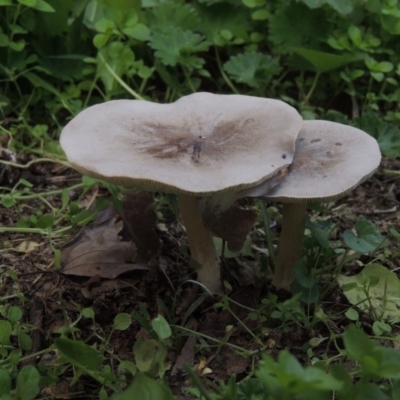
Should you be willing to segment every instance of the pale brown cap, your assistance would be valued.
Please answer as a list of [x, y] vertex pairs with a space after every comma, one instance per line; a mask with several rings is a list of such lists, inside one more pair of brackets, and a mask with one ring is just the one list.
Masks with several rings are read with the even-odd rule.
[[301, 117], [294, 108], [278, 100], [239, 95], [216, 95], [208, 93], [196, 93], [182, 98], [172, 104], [161, 104], [137, 100], [116, 100], [93, 106], [83, 111], [67, 124], [61, 133], [60, 143], [71, 165], [84, 174], [128, 187], [140, 187], [147, 190], [158, 190], [176, 193], [185, 193], [203, 196], [220, 191], [235, 191], [255, 185], [269, 178], [292, 163], [297, 135], [302, 125]]
[[271, 189], [267, 182], [256, 187], [239, 192], [237, 197], [262, 197], [270, 200], [291, 203], [320, 202], [327, 202], [335, 200], [345, 195], [372, 175], [379, 166], [381, 159], [379, 146], [375, 139], [361, 130], [345, 125], [328, 121], [305, 121], [296, 141], [296, 150], [293, 163], [288, 168], [286, 177], [281, 180], [280, 184]]

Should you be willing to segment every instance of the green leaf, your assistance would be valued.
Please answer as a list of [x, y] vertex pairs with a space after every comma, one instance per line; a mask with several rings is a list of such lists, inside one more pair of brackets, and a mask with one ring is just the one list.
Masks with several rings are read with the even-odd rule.
[[46, 1], [42, 0], [37, 0], [35, 6], [32, 7], [35, 9], [44, 12], [51, 12], [51, 13], [55, 12], [55, 9], [49, 4]]
[[377, 140], [381, 151], [386, 157], [394, 158], [395, 157], [400, 157], [400, 129], [396, 125], [387, 123], [376, 114], [370, 113], [363, 113], [362, 117], [357, 118], [353, 121], [354, 126], [367, 132]]
[[351, 326], [344, 332], [343, 337], [345, 347], [349, 354], [352, 359], [356, 360], [361, 361], [365, 355], [368, 355], [372, 353], [373, 347], [378, 345], [370, 339], [365, 333], [358, 329], [353, 326]]
[[96, 34], [93, 39], [93, 42], [94, 46], [98, 49], [100, 49], [106, 45], [111, 35], [107, 34], [99, 33], [101, 34]]
[[316, 49], [321, 48], [321, 43], [326, 40], [330, 31], [329, 24], [326, 23], [327, 18], [327, 14], [323, 9], [312, 10], [303, 4], [291, 2], [285, 7], [281, 7], [269, 18], [270, 31], [269, 38], [275, 45], [283, 51], [287, 52], [294, 47], [304, 47]]
[[13, 5], [13, 4], [12, 0], [0, 0], [0, 6], [6, 6]]
[[44, 229], [48, 229], [52, 227], [54, 223], [54, 217], [51, 215], [42, 215], [38, 220], [35, 225], [37, 228]]
[[176, 400], [172, 393], [170, 389], [163, 383], [150, 378], [142, 373], [138, 373], [135, 377], [133, 383], [122, 393], [113, 395], [111, 398], [113, 400], [130, 400], [134, 399], [147, 400]]
[[208, 50], [210, 44], [206, 41], [204, 37], [191, 31], [184, 31], [179, 28], [171, 28], [168, 34], [159, 33], [157, 32], [152, 35], [150, 39], [150, 47], [155, 50], [155, 56], [159, 58], [165, 66], [174, 66], [180, 64], [190, 69], [200, 69], [204, 63], [204, 60], [192, 54]]
[[149, 29], [144, 24], [140, 23], [139, 23], [132, 27], [130, 27], [124, 28], [123, 31], [126, 35], [134, 39], [141, 41], [145, 41], [149, 39], [150, 33]]
[[[217, 43], [220, 39], [222, 33], [228, 31], [231, 33], [232, 37], [245, 42], [248, 37], [248, 33], [251, 29], [250, 18], [251, 13], [249, 9], [242, 7], [227, 7], [225, 2], [208, 5], [197, 4], [196, 8], [199, 13], [201, 20], [198, 30], [202, 32], [209, 41], [222, 46], [226, 43], [223, 39], [221, 43]], [[190, 25], [187, 29], [193, 29]]]
[[130, 314], [124, 313], [120, 313], [118, 314], [117, 314], [114, 320], [113, 329], [123, 331], [127, 329], [128, 329], [132, 322], [132, 318]]
[[95, 319], [95, 315], [93, 309], [91, 308], [85, 308], [81, 310], [82, 315], [86, 318], [89, 318], [93, 320]]
[[152, 31], [157, 31], [166, 34], [168, 34], [171, 28], [180, 28], [184, 31], [194, 30], [200, 26], [200, 19], [196, 10], [191, 4], [180, 4], [177, 7], [177, 3], [172, 1], [165, 1], [167, 2], [162, 2], [152, 9], [151, 13], [148, 15], [149, 25]]
[[12, 331], [12, 327], [9, 321], [1, 320], [0, 321], [0, 344], [3, 345], [10, 345], [10, 336]]
[[8, 46], [9, 42], [9, 39], [7, 35], [3, 33], [0, 33], [0, 47], [4, 47]]
[[359, 314], [354, 308], [350, 308], [345, 312], [345, 316], [349, 319], [353, 321], [358, 321], [359, 319]]
[[133, 347], [133, 352], [135, 360], [135, 363], [139, 371], [144, 372], [149, 371], [153, 365], [154, 365], [159, 346], [159, 343], [154, 339], [138, 339], [135, 343]]
[[99, 351], [81, 341], [77, 341], [64, 338], [59, 338], [55, 340], [55, 344], [56, 348], [60, 351], [64, 358], [72, 364], [85, 370], [93, 371], [97, 371], [100, 367], [103, 360], [103, 356], [99, 352]]
[[353, 231], [347, 230], [343, 233], [343, 239], [347, 246], [356, 251], [362, 253], [367, 253], [376, 250], [381, 243], [382, 245], [383, 239], [378, 229], [371, 221], [365, 219], [361, 219], [356, 222], [355, 228], [356, 230], [356, 234], [353, 233]]
[[16, 388], [16, 392], [18, 399], [23, 400], [30, 400], [35, 399], [40, 390], [39, 385], [40, 375], [36, 368], [32, 366], [27, 366], [22, 368], [17, 377]]
[[312, 8], [319, 8], [326, 4], [326, 5], [330, 5], [334, 10], [343, 15], [346, 15], [352, 12], [355, 6], [355, 0], [300, 0], [304, 3], [309, 7]]
[[170, 337], [172, 333], [170, 326], [166, 319], [161, 315], [159, 315], [151, 321], [151, 324], [154, 330], [158, 336], [160, 340], [164, 340]]
[[18, 341], [20, 346], [22, 350], [28, 351], [32, 349], [33, 343], [33, 342], [30, 336], [23, 332], [20, 332], [18, 335]]
[[277, 60], [268, 55], [267, 55], [253, 51], [251, 52], [247, 52], [233, 56], [224, 64], [224, 68], [232, 78], [237, 82], [246, 84], [252, 87], [256, 87], [267, 84], [273, 76], [279, 73], [281, 69]]
[[3, 395], [9, 394], [9, 393], [11, 389], [11, 378], [9, 374], [5, 369], [1, 368], [0, 369], [0, 396]]
[[16, 203], [15, 199], [11, 196], [13, 195], [3, 195], [1, 198], [1, 202], [4, 207], [9, 208], [13, 207]]
[[28, 7], [34, 7], [36, 5], [37, 1], [38, 0], [18, 0], [19, 3]]
[[21, 308], [17, 306], [12, 306], [8, 308], [7, 318], [12, 325], [21, 320], [23, 316], [23, 312]]
[[297, 54], [302, 57], [310, 63], [315, 71], [319, 73], [327, 72], [335, 69], [340, 68], [347, 64], [355, 61], [359, 61], [362, 57], [358, 55], [349, 54], [347, 55], [337, 55], [313, 50], [304, 48], [293, 48], [292, 50]]
[[[400, 321], [400, 301], [399, 297], [400, 289], [400, 282], [395, 273], [381, 265], [377, 264], [369, 264], [357, 275], [351, 276], [339, 275], [337, 280], [349, 302], [364, 311], [370, 311], [370, 306], [372, 306], [372, 310], [381, 318], [390, 322], [396, 322]], [[367, 296], [362, 289], [366, 285], [372, 280], [378, 279], [378, 284], [370, 287]], [[348, 290], [344, 290], [347, 286]]]
[[121, 374], [126, 372], [124, 371], [128, 371], [132, 376], [135, 376], [137, 372], [137, 370], [136, 366], [133, 362], [129, 361], [121, 361], [119, 365], [118, 366], [118, 372]]

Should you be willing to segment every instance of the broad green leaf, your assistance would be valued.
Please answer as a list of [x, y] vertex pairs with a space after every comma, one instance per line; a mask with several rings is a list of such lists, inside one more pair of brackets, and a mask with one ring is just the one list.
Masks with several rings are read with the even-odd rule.
[[130, 314], [124, 313], [121, 313], [117, 314], [114, 320], [114, 322], [113, 329], [123, 331], [127, 329], [128, 329], [132, 322], [132, 318]]
[[355, 0], [300, 0], [304, 3], [309, 7], [312, 8], [319, 8], [326, 4], [326, 5], [330, 5], [334, 10], [341, 14], [346, 15], [352, 12], [355, 6]]
[[383, 243], [383, 239], [378, 229], [371, 221], [365, 219], [361, 219], [357, 221], [355, 226], [356, 234], [350, 230], [346, 230], [343, 234], [343, 239], [347, 246], [356, 251], [362, 253], [367, 253], [376, 250], [379, 245]]
[[347, 350], [351, 358], [355, 360], [361, 361], [365, 355], [368, 355], [372, 353], [373, 347], [378, 345], [370, 339], [364, 332], [358, 329], [353, 326], [350, 326], [343, 335], [343, 338], [346, 350]]
[[23, 40], [19, 40], [18, 42], [12, 41], [13, 42], [9, 42], [9, 47], [16, 52], [21, 52], [25, 47], [26, 42]]
[[126, 35], [134, 39], [141, 41], [145, 41], [149, 39], [150, 33], [150, 32], [147, 26], [141, 23], [139, 23], [132, 27], [130, 27], [124, 28], [123, 31]]
[[[201, 19], [201, 23], [198, 30], [203, 33], [208, 40], [219, 46], [223, 46], [226, 44], [222, 37], [224, 32], [230, 31], [231, 39], [234, 38], [244, 43], [248, 37], [248, 33], [251, 29], [250, 20], [251, 11], [242, 7], [227, 7], [225, 3], [219, 3], [207, 5], [197, 3], [196, 7]], [[186, 28], [189, 29], [193, 29], [193, 25]], [[220, 39], [223, 42], [219, 43]]]
[[0, 369], [0, 396], [2, 395], [9, 394], [9, 393], [11, 389], [11, 378], [9, 374], [5, 369], [1, 368]]
[[246, 84], [252, 87], [258, 87], [267, 84], [273, 76], [279, 73], [281, 69], [277, 60], [268, 55], [252, 51], [253, 52], [247, 52], [233, 56], [224, 64], [224, 68], [232, 78], [237, 82]]
[[3, 33], [0, 33], [0, 47], [4, 47], [8, 46], [9, 42], [9, 39], [7, 35]]
[[397, 125], [391, 124], [384, 121], [379, 115], [371, 113], [363, 113], [362, 116], [354, 120], [354, 126], [355, 126], [367, 132], [377, 140], [381, 151], [386, 157], [400, 157], [400, 130]]
[[287, 53], [292, 47], [300, 47], [317, 49], [321, 48], [321, 43], [326, 40], [331, 31], [330, 25], [326, 23], [327, 13], [321, 9], [311, 9], [303, 4], [292, 2], [285, 7], [280, 7], [269, 19], [269, 38], [275, 44], [276, 48]]
[[159, 58], [165, 66], [175, 66], [179, 63], [189, 69], [198, 69], [202, 67], [205, 61], [198, 57], [192, 54], [208, 50], [210, 44], [206, 41], [204, 37], [192, 31], [184, 31], [179, 28], [171, 28], [168, 34], [166, 34], [155, 32], [150, 39], [150, 47], [155, 50], [155, 56]]
[[16, 393], [19, 400], [30, 400], [35, 399], [40, 390], [39, 385], [40, 375], [36, 368], [32, 366], [27, 366], [22, 368], [17, 377], [16, 388]]
[[94, 320], [95, 319], [95, 315], [93, 309], [91, 308], [85, 308], [81, 311], [82, 314], [85, 318], [89, 318]]
[[118, 372], [121, 373], [125, 373], [125, 371], [129, 371], [132, 376], [135, 376], [137, 372], [137, 370], [136, 366], [133, 362], [129, 361], [121, 361], [119, 365], [118, 366]]
[[135, 377], [133, 383], [122, 393], [113, 395], [111, 398], [113, 400], [130, 400], [134, 399], [147, 400], [176, 400], [172, 393], [170, 389], [163, 383], [150, 378], [146, 375], [142, 373], [138, 373]]
[[4, 320], [0, 320], [0, 344], [3, 345], [9, 345], [10, 343], [10, 336], [12, 331], [12, 327], [9, 321]]
[[166, 319], [161, 315], [159, 315], [151, 321], [151, 324], [153, 328], [160, 340], [164, 340], [170, 337], [172, 333], [170, 326]]
[[18, 341], [20, 346], [22, 350], [28, 351], [32, 349], [33, 343], [33, 342], [30, 336], [23, 332], [20, 332], [18, 335]]
[[11, 196], [13, 195], [3, 195], [1, 198], [1, 202], [4, 207], [9, 208], [13, 207], [16, 203], [15, 199]]
[[45, 1], [43, 0], [36, 0], [36, 2], [35, 6], [32, 7], [35, 9], [44, 12], [49, 12], [51, 13], [55, 12], [55, 9], [49, 4]]
[[153, 365], [154, 365], [159, 346], [159, 343], [154, 339], [138, 339], [133, 347], [133, 352], [135, 360], [135, 363], [139, 371], [144, 372], [149, 371]]
[[54, 223], [54, 217], [51, 215], [42, 215], [38, 220], [35, 227], [43, 229], [48, 229], [52, 227]]
[[313, 50], [304, 48], [293, 48], [292, 50], [297, 54], [302, 57], [310, 63], [313, 67], [316, 72], [321, 73], [327, 72], [335, 69], [340, 68], [347, 64], [355, 61], [359, 61], [362, 57], [357, 55], [350, 54], [346, 55], [337, 55]]
[[[340, 286], [343, 288], [344, 294], [351, 304], [355, 305], [360, 309], [364, 311], [368, 311], [371, 303], [373, 310], [378, 316], [393, 323], [400, 321], [400, 282], [396, 274], [383, 266], [378, 264], [369, 264], [357, 275], [351, 276], [339, 275], [337, 280]], [[369, 288], [368, 296], [364, 293], [362, 289], [365, 284], [368, 285], [369, 280], [375, 280], [378, 279], [378, 284]]]
[[177, 3], [171, 1], [162, 2], [153, 8], [151, 12], [148, 16], [149, 21], [149, 25], [152, 31], [162, 32], [160, 33], [168, 34], [171, 28], [179, 28], [184, 31], [193, 30], [200, 26], [200, 20], [196, 9], [190, 4], [180, 4], [177, 7]]
[[34, 7], [36, 4], [38, 0], [18, 0], [19, 3], [28, 7]]
[[350, 308], [345, 312], [345, 316], [349, 319], [353, 321], [358, 321], [359, 319], [359, 314], [354, 308]]
[[55, 340], [55, 344], [56, 348], [60, 351], [64, 358], [72, 364], [85, 370], [93, 371], [97, 371], [100, 367], [103, 360], [103, 356], [94, 348], [85, 344], [84, 342], [80, 341], [71, 340], [66, 338], [59, 338]]
[[12, 306], [8, 309], [7, 318], [12, 325], [21, 320], [23, 316], [23, 312], [21, 308], [17, 306]]
[[13, 4], [12, 0], [0, 0], [0, 6], [6, 6], [13, 5]]

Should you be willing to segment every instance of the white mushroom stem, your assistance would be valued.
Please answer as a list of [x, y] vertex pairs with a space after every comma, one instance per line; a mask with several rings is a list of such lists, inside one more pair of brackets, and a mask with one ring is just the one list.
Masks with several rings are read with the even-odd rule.
[[285, 203], [283, 206], [283, 216], [282, 229], [278, 252], [278, 256], [272, 281], [273, 284], [276, 288], [289, 290], [290, 286], [294, 279], [294, 268], [301, 258], [303, 240], [306, 216], [306, 204], [301, 204]]
[[199, 211], [196, 197], [188, 195], [178, 195], [181, 217], [183, 223], [185, 227], [192, 259], [198, 263], [200, 267], [197, 271], [198, 277], [198, 281], [205, 285], [210, 292], [215, 293], [221, 293], [220, 264], [218, 255], [214, 243], [212, 234], [204, 225]]

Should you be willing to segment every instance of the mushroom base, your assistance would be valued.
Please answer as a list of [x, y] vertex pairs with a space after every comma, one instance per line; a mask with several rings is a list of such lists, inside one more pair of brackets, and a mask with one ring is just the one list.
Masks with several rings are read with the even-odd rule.
[[192, 259], [198, 263], [200, 267], [197, 271], [198, 277], [198, 281], [204, 285], [211, 293], [222, 293], [221, 283], [219, 258], [214, 243], [212, 234], [204, 225], [199, 211], [196, 197], [188, 195], [178, 195], [178, 197], [182, 221], [186, 229], [187, 236]]
[[272, 281], [272, 283], [276, 288], [289, 290], [290, 286], [294, 279], [294, 268], [301, 258], [303, 239], [305, 227], [306, 215], [306, 204], [295, 204], [285, 203], [283, 206], [283, 213], [282, 232], [278, 252], [278, 256]]

